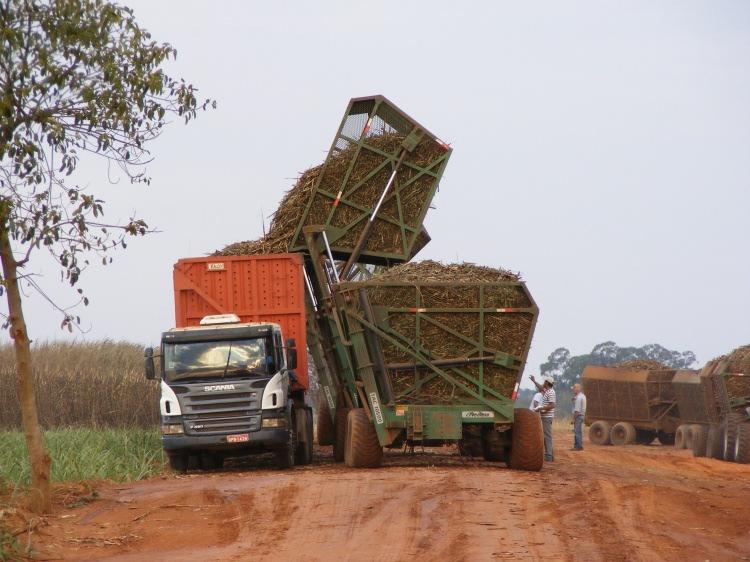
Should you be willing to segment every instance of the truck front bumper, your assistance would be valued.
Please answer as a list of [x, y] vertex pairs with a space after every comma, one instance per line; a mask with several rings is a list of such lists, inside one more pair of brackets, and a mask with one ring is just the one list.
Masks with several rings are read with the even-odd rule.
[[227, 443], [227, 435], [162, 435], [162, 444], [165, 451], [174, 451], [188, 449], [204, 450], [211, 449], [230, 451], [238, 451], [243, 449], [263, 447], [271, 447], [286, 443], [290, 437], [287, 428], [266, 428], [258, 431], [250, 432], [248, 441], [237, 443]]

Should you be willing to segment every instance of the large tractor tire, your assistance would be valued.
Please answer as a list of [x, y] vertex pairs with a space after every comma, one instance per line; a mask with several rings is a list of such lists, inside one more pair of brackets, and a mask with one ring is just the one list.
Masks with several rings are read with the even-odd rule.
[[297, 428], [297, 446], [295, 454], [295, 465], [306, 465], [312, 463], [313, 449], [313, 438], [312, 415], [311, 409], [306, 408], [302, 409], [298, 409], [296, 414]]
[[362, 408], [357, 408], [348, 411], [345, 453], [345, 463], [347, 467], [356, 468], [373, 468], [382, 465], [383, 449], [379, 442], [375, 427], [368, 417], [366, 411]]
[[723, 459], [723, 445], [724, 439], [722, 426], [715, 424], [711, 424], [708, 429], [706, 451], [706, 457], [713, 459]]
[[658, 441], [659, 439], [660, 444], [667, 446], [671, 446], [675, 445], [675, 437], [676, 437], [674, 433], [668, 433], [664, 431], [658, 431], [657, 435]]
[[699, 425], [697, 424], [693, 426], [692, 452], [694, 457], [702, 457], [706, 456], [708, 433], [708, 427], [704, 425]]
[[514, 470], [535, 471], [540, 471], [544, 463], [544, 437], [540, 414], [524, 408], [515, 408], [514, 413], [514, 421], [512, 429], [510, 454], [508, 456], [508, 466]]
[[326, 403], [322, 400], [320, 400], [317, 407], [317, 441], [320, 446], [329, 446], [334, 444], [335, 436], [334, 423], [329, 409]]
[[744, 416], [732, 413], [731, 413], [726, 417], [724, 431], [724, 436], [723, 457], [725, 461], [731, 462], [735, 462], [735, 454], [736, 442], [739, 426], [744, 422]]
[[636, 443], [642, 445], [650, 445], [656, 438], [656, 431], [648, 430], [636, 429]]
[[737, 435], [735, 443], [735, 462], [745, 464], [750, 463], [750, 422], [747, 421], [738, 426], [737, 431]]
[[589, 440], [592, 444], [601, 445], [611, 445], [610, 434], [611, 427], [609, 422], [605, 421], [596, 421], [589, 427]]
[[674, 445], [676, 449], [683, 449], [687, 448], [687, 434], [690, 426], [686, 424], [680, 424], [675, 432]]
[[610, 440], [613, 445], [627, 445], [635, 443], [636, 437], [636, 431], [633, 425], [627, 422], [619, 422], [611, 428], [610, 435]]
[[336, 411], [334, 426], [334, 435], [333, 450], [335, 462], [343, 462], [345, 455], [345, 449], [347, 429], [347, 419], [350, 408], [340, 407]]

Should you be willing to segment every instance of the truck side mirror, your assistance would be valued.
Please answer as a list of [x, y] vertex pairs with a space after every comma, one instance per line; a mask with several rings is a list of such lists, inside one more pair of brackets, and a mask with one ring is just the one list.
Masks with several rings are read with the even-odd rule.
[[147, 347], [144, 352], [144, 370], [146, 379], [150, 380], [154, 380], [156, 377], [154, 360], [153, 353], [153, 348]]
[[297, 368], [297, 355], [296, 342], [293, 338], [287, 339], [287, 368], [291, 370]]

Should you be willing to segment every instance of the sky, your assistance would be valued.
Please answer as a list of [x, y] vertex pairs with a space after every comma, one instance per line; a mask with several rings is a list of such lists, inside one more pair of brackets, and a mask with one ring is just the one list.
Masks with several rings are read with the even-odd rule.
[[[383, 94], [453, 147], [453, 153], [425, 224], [433, 239], [418, 258], [470, 262], [520, 271], [541, 310], [525, 373], [534, 374], [550, 352], [562, 345], [577, 355], [608, 339], [626, 347], [657, 342], [671, 349], [695, 351], [700, 363], [750, 341], [750, 102], [750, 2], [739, 1], [398, 2], [164, 2], [126, 1], [155, 39], [175, 45], [179, 58], [165, 70], [192, 83], [219, 105], [187, 126], [176, 120], [152, 146], [151, 186], [131, 185], [99, 161], [84, 162], [74, 178], [105, 200], [108, 220], [125, 219], [136, 213], [159, 231], [113, 254], [114, 263], [86, 271], [80, 283], [92, 304], [78, 309], [84, 333], [60, 331], [61, 317], [48, 302], [27, 291], [27, 320], [33, 340], [120, 338], [152, 345], [174, 323], [171, 270], [177, 258], [204, 255], [231, 242], [259, 237], [282, 196], [300, 172], [323, 161], [350, 97]], [[52, 299], [66, 307], [77, 300], [48, 259], [40, 255], [29, 267]]]

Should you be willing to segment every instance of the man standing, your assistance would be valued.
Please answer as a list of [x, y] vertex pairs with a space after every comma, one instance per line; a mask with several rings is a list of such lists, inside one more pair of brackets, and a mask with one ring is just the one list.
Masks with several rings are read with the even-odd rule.
[[577, 383], [572, 388], [574, 395], [572, 400], [573, 402], [574, 445], [573, 450], [579, 451], [583, 450], [583, 427], [586, 411], [586, 397], [581, 389], [581, 385]]
[[529, 409], [533, 411], [537, 411], [537, 409], [541, 406], [543, 397], [541, 392], [536, 392], [533, 396]]
[[544, 456], [546, 462], [554, 461], [554, 456], [552, 436], [552, 423], [554, 418], [556, 395], [553, 388], [554, 380], [552, 377], [548, 376], [543, 377], [543, 384], [540, 385], [532, 374], [530, 378], [538, 390], [542, 395], [542, 404], [535, 410], [540, 414], [542, 422], [544, 435]]

